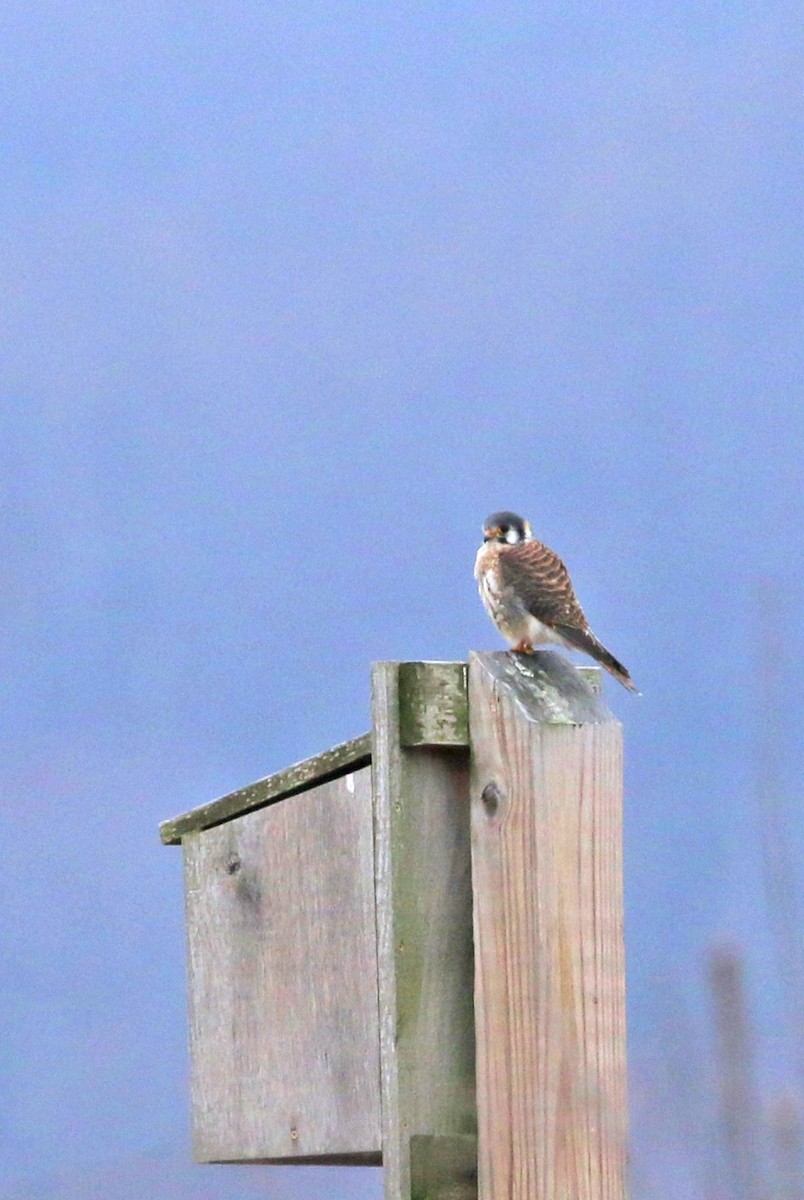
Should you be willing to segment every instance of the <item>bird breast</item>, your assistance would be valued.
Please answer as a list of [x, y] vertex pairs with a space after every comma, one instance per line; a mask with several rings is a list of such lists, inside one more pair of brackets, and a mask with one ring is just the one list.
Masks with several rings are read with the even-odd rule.
[[507, 548], [492, 542], [481, 545], [476, 558], [475, 573], [481, 598], [489, 615], [507, 641], [514, 645], [524, 640], [534, 645], [553, 643], [567, 645], [562, 637], [535, 617], [512, 588], [504, 583], [500, 566], [500, 554], [505, 552]]
[[514, 614], [510, 610], [510, 597], [503, 581], [499, 560], [500, 553], [503, 548], [496, 543], [490, 542], [481, 546], [476, 557], [475, 574], [481, 598], [490, 617], [501, 629], [509, 623]]

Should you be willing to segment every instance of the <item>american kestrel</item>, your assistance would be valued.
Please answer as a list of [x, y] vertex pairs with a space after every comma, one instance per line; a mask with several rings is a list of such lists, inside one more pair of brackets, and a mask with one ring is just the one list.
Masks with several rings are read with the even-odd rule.
[[586, 652], [632, 692], [638, 692], [628, 671], [595, 637], [576, 598], [566, 567], [556, 553], [533, 537], [529, 523], [512, 512], [503, 511], [492, 514], [484, 523], [484, 541], [477, 554], [475, 568], [480, 594], [487, 611], [505, 638], [516, 652], [532, 652], [534, 645], [553, 643]]

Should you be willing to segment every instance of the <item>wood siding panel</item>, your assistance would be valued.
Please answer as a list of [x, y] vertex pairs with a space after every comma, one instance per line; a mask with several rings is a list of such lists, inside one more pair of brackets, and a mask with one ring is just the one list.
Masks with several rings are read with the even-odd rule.
[[371, 785], [369, 769], [365, 768], [219, 826], [184, 836], [186, 886], [194, 1155], [200, 1161], [289, 1160], [322, 1156], [330, 1161], [380, 1159], [379, 1047]]

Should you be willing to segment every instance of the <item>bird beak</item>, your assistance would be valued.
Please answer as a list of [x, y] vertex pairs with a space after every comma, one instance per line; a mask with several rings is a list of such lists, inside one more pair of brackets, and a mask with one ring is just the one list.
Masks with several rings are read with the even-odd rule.
[[484, 542], [497, 538], [501, 536], [501, 530], [498, 528], [494, 528], [490, 529], [484, 529]]

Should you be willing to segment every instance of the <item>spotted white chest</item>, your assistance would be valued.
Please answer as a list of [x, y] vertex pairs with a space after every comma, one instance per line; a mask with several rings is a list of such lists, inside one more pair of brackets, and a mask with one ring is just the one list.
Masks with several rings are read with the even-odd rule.
[[505, 584], [499, 562], [500, 553], [505, 553], [505, 548], [491, 541], [481, 546], [477, 554], [474, 571], [482, 601], [489, 615], [506, 640], [513, 646], [525, 641], [533, 645], [553, 644], [568, 645], [561, 636], [530, 613], [514, 589]]
[[479, 549], [476, 557], [474, 574], [477, 581], [480, 595], [486, 609], [493, 620], [497, 620], [497, 614], [502, 604], [503, 584], [499, 567], [499, 548], [492, 543], [485, 543]]

